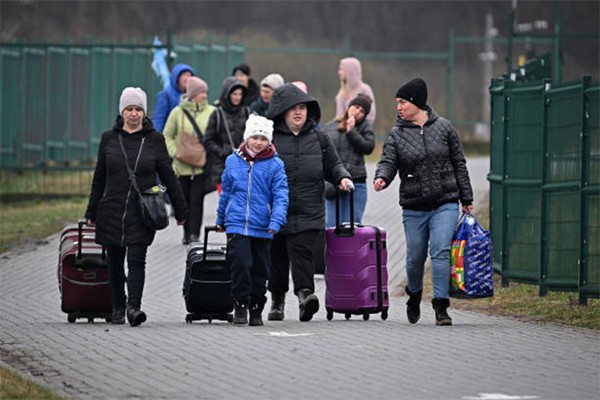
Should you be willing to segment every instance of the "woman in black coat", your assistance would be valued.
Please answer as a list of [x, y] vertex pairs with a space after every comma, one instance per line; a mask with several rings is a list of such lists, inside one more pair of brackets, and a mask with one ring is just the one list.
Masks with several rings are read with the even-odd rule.
[[220, 179], [224, 169], [226, 159], [242, 142], [245, 129], [245, 124], [250, 112], [248, 107], [244, 105], [244, 100], [247, 94], [247, 89], [243, 82], [234, 77], [227, 77], [222, 83], [220, 96], [215, 109], [210, 116], [203, 139], [210, 165], [210, 176], [206, 178], [209, 191], [217, 187], [220, 193]]
[[[156, 175], [166, 185], [168, 194], [171, 198], [178, 224], [182, 225], [187, 217], [188, 211], [185, 199], [171, 165], [163, 136], [154, 129], [152, 123], [146, 116], [146, 93], [140, 88], [129, 87], [124, 89], [121, 95], [119, 107], [120, 113], [112, 130], [107, 131], [102, 134], [88, 205], [85, 215], [88, 225], [92, 226], [96, 225], [96, 243], [106, 246], [109, 277], [113, 301], [113, 324], [123, 324], [125, 320], [125, 312], [131, 326], [138, 326], [146, 320], [146, 315], [141, 309], [141, 304], [145, 275], [146, 254], [148, 246], [153, 242], [155, 231], [146, 227], [143, 221], [136, 192], [130, 182], [124, 156], [119, 142], [121, 137], [128, 162], [135, 175], [140, 191], [145, 191], [156, 185]], [[127, 256], [128, 274], [125, 278], [124, 265]], [[124, 294], [126, 280], [128, 297]]]

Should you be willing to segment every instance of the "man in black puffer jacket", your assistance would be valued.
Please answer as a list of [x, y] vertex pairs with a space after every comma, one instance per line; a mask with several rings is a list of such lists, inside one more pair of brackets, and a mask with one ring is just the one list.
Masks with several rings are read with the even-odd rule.
[[[271, 248], [272, 265], [268, 281], [268, 288], [272, 295], [272, 308], [268, 315], [268, 320], [283, 320], [284, 314], [285, 295], [289, 287], [289, 270], [291, 265], [294, 293], [299, 297], [300, 321], [310, 321], [319, 308], [319, 302], [314, 292], [314, 253], [315, 241], [324, 228], [325, 216], [324, 179], [347, 190], [352, 186], [351, 176], [343, 166], [329, 138], [315, 129], [320, 120], [320, 108], [316, 99], [292, 84], [285, 84], [277, 89], [272, 97], [267, 116], [274, 121], [274, 131], [273, 140], [280, 158], [284, 161], [289, 187], [289, 205], [287, 213], [287, 223], [274, 238]], [[327, 148], [323, 149], [321, 143], [322, 139]], [[323, 135], [321, 140], [317, 135]]]

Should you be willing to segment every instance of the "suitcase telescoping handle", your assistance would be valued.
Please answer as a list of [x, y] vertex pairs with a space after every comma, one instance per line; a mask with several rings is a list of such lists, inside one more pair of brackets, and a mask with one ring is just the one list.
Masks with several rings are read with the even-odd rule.
[[350, 206], [350, 227], [342, 225], [340, 214], [340, 193], [342, 190], [336, 187], [336, 193], [335, 197], [336, 203], [336, 226], [333, 234], [344, 236], [352, 236], [354, 232], [354, 223], [355, 225], [354, 216], [354, 186], [349, 186]]
[[[77, 259], [81, 259], [82, 257], [82, 251], [83, 235], [82, 231], [83, 225], [87, 225], [87, 220], [85, 219], [79, 219], [78, 222], [78, 244]], [[105, 246], [102, 246], [102, 259], [106, 259], [106, 250]]]
[[202, 254], [203, 261], [205, 261], [207, 256], [207, 252], [208, 248], [207, 249], [208, 243], [208, 238], [209, 232], [213, 231], [214, 232], [218, 232], [216, 226], [217, 225], [212, 225], [208, 226], [205, 226], [204, 232], [203, 251], [203, 256]]

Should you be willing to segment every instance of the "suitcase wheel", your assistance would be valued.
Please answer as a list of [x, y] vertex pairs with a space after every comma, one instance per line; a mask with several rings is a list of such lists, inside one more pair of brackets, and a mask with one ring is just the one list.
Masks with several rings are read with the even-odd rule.
[[67, 321], [70, 323], [75, 323], [77, 318], [72, 314], [68, 314], [67, 317]]
[[370, 314], [366, 313], [364, 314], [363, 315], [363, 319], [364, 321], [368, 321], [370, 316]]
[[351, 318], [351, 314], [349, 313], [345, 313], [345, 319], [348, 320]]
[[327, 308], [327, 320], [330, 321], [333, 319], [333, 312], [331, 308]]
[[185, 318], [185, 322], [188, 323], [190, 323], [190, 325], [193, 321], [193, 319], [191, 315], [189, 314], [187, 314]]
[[88, 323], [89, 323], [93, 324], [94, 322], [94, 318], [88, 318]]
[[227, 317], [227, 322], [229, 323], [233, 323], [234, 316], [232, 314], [228, 314]]
[[381, 314], [381, 316], [382, 320], [386, 320], [388, 316], [388, 312], [387, 310], [383, 310]]

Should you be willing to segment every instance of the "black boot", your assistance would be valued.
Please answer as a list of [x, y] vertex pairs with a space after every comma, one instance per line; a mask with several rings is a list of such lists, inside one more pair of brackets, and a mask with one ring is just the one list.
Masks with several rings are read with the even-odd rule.
[[435, 312], [436, 321], [436, 325], [452, 325], [452, 320], [448, 314], [447, 309], [450, 305], [449, 299], [445, 298], [432, 298], [432, 305]]
[[126, 307], [123, 306], [119, 307], [113, 307], [112, 318], [111, 322], [113, 323], [111, 324], [124, 324], [125, 322], [125, 308]]
[[420, 304], [422, 297], [422, 290], [417, 292], [413, 293], [409, 291], [408, 286], [404, 289], [409, 296], [409, 299], [406, 304], [406, 309], [408, 320], [412, 324], [416, 323], [420, 318]]
[[128, 307], [127, 312], [127, 318], [130, 325], [130, 326], [135, 327], [140, 325], [144, 322], [146, 321], [147, 317], [145, 313], [138, 308], [140, 307]]
[[315, 313], [319, 310], [319, 302], [317, 296], [313, 294], [310, 289], [302, 289], [298, 292], [299, 308], [299, 317], [300, 321], [305, 322], [310, 321]]
[[236, 299], [234, 302], [234, 317], [233, 324], [240, 325], [248, 325], [248, 304], [247, 300], [245, 301], [241, 301]]
[[277, 295], [279, 294], [272, 294], [271, 308], [268, 314], [268, 321], [280, 321], [284, 320], [285, 295], [286, 294]]
[[263, 326], [262, 314], [264, 307], [264, 301], [260, 302], [252, 301], [249, 307], [249, 326]]

